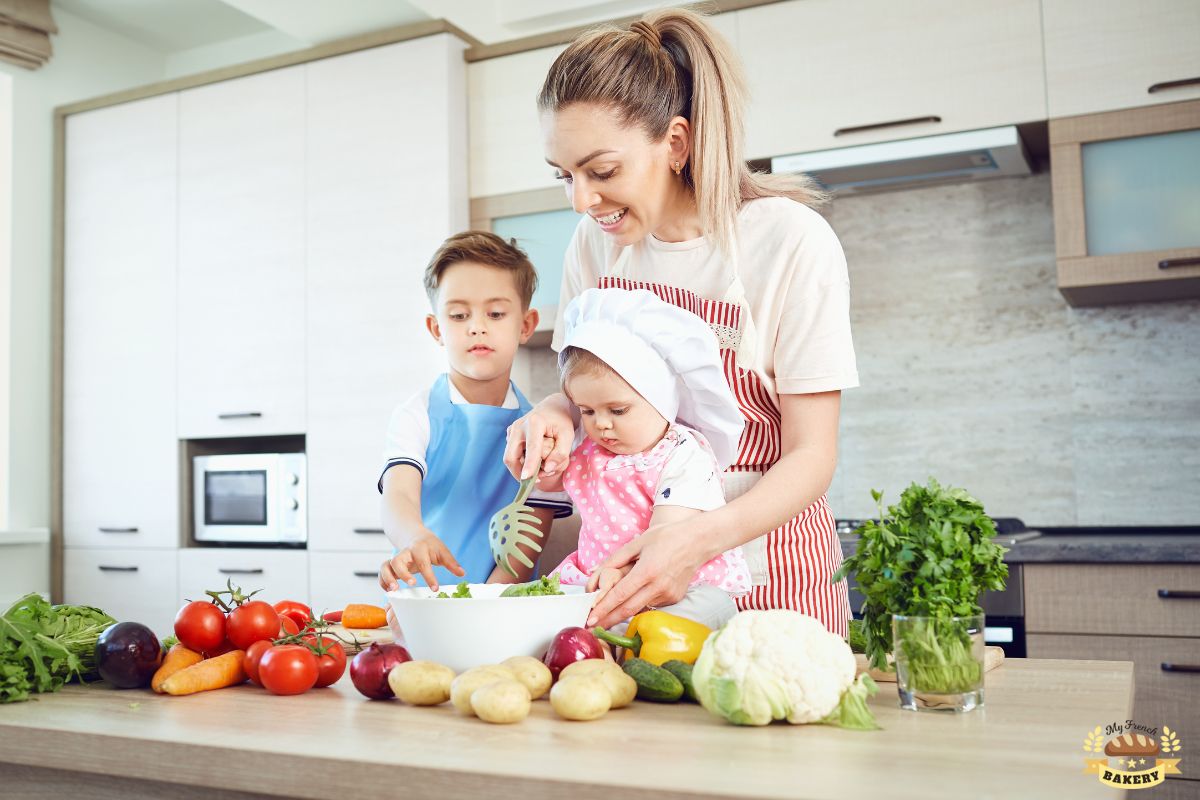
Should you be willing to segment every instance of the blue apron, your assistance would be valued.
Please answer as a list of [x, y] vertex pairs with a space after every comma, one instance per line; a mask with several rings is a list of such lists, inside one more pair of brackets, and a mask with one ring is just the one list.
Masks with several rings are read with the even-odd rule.
[[[466, 572], [461, 579], [443, 567], [433, 567], [439, 586], [453, 586], [463, 580], [473, 583], [485, 583], [495, 566], [488, 540], [488, 522], [494, 513], [514, 500], [519, 485], [502, 462], [508, 427], [531, 409], [531, 405], [516, 387], [512, 386], [519, 405], [514, 410], [488, 405], [451, 403], [449, 377], [444, 374], [435, 382], [429, 396], [428, 413], [431, 434], [426, 456], [427, 471], [422, 481], [421, 506], [423, 523], [444, 542]], [[415, 575], [420, 586], [426, 583], [420, 575]]]

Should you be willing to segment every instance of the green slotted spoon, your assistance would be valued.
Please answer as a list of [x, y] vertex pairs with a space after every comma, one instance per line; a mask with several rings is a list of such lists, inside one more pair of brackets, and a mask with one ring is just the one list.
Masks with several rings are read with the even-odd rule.
[[519, 547], [523, 545], [537, 552], [541, 552], [542, 548], [538, 541], [544, 537], [538, 525], [540, 521], [535, 515], [532, 508], [525, 503], [533, 489], [536, 476], [521, 480], [515, 500], [495, 513], [489, 521], [488, 530], [489, 542], [495, 563], [515, 578], [517, 573], [510, 563], [510, 558], [514, 558], [528, 568], [533, 568], [534, 564]]

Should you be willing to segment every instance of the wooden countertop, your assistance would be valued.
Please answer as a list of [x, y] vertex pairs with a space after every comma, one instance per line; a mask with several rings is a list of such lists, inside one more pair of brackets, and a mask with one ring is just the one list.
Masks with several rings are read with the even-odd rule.
[[[170, 782], [147, 785], [180, 799], [215, 790], [319, 798], [348, 794], [370, 797], [502, 798], [506, 797], [609, 798], [613, 788], [643, 789], [652, 797], [887, 798], [1048, 797], [1059, 799], [1112, 796], [1091, 776], [1084, 774], [1082, 743], [1089, 729], [1128, 718], [1134, 689], [1131, 663], [1013, 659], [986, 676], [986, 708], [962, 716], [900, 711], [893, 685], [883, 685], [871, 705], [884, 731], [852, 732], [821, 725], [742, 728], [726, 724], [697, 706], [638, 703], [589, 723], [558, 720], [545, 700], [537, 702], [529, 719], [512, 726], [495, 726], [458, 715], [449, 704], [431, 710], [361, 698], [346, 678], [333, 688], [280, 698], [249, 685], [179, 698], [105, 688], [72, 686], [34, 701], [0, 707], [0, 777], [6, 788], [43, 786], [53, 770], [72, 770], [76, 786], [92, 786], [96, 796], [134, 796], [137, 781]], [[97, 790], [112, 775], [110, 794]]]

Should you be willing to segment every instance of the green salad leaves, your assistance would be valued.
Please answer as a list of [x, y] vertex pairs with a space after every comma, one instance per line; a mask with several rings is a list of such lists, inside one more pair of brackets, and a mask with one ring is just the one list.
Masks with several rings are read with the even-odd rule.
[[889, 670], [887, 658], [893, 651], [892, 614], [946, 618], [980, 614], [979, 598], [983, 591], [1002, 589], [1009, 570], [1002, 559], [1006, 550], [994, 542], [995, 526], [980, 502], [961, 488], [944, 487], [931, 477], [927, 485], [912, 484], [902, 493], [899, 503], [884, 510], [881, 491], [871, 491], [880, 513], [880, 520], [867, 522], [856, 531], [860, 536], [855, 554], [847, 558], [832, 579], [836, 581], [853, 572], [864, 597], [861, 645], [874, 668]]
[[500, 597], [520, 597], [558, 595], [564, 594], [560, 586], [560, 577], [558, 573], [554, 573], [548, 576], [543, 576], [533, 581], [509, 586], [501, 593]]
[[86, 606], [52, 606], [39, 594], [31, 593], [18, 600], [0, 618], [0, 703], [23, 701], [29, 698], [30, 694], [55, 691], [72, 678], [84, 678], [95, 673], [94, 650], [99, 634], [117, 621], [97, 608]]

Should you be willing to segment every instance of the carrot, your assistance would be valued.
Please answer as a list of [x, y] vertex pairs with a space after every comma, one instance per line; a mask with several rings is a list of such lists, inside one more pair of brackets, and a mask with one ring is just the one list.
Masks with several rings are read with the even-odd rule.
[[201, 661], [183, 669], [168, 678], [161, 686], [162, 692], [171, 695], [185, 695], [239, 684], [248, 679], [242, 664], [246, 653], [241, 650], [233, 650], [219, 656]]
[[170, 648], [158, 670], [154, 673], [151, 683], [151, 688], [158, 693], [163, 693], [162, 684], [172, 675], [203, 660], [203, 656], [187, 648], [178, 642]]
[[343, 611], [341, 623], [345, 628], [364, 629], [380, 628], [387, 625], [386, 612], [383, 608], [367, 604], [348, 604]]

